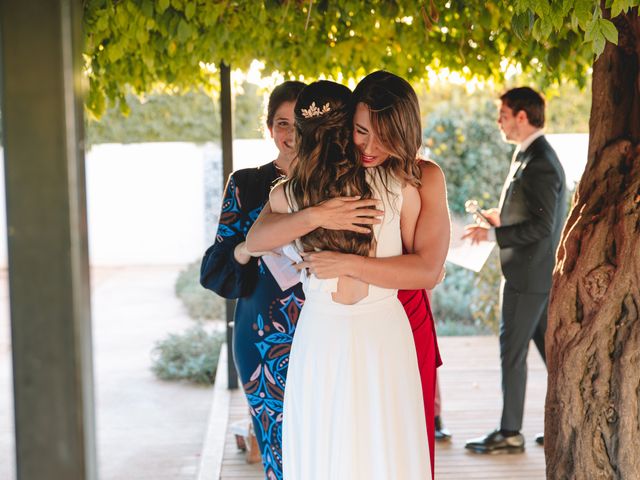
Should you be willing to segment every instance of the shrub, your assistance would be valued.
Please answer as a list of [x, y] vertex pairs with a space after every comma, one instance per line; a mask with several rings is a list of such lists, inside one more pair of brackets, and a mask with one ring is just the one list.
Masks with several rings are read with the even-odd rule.
[[200, 267], [200, 262], [198, 261], [187, 266], [185, 270], [181, 271], [175, 283], [175, 292], [177, 297], [181, 299], [187, 310], [190, 317], [199, 320], [221, 320], [225, 318], [225, 300], [214, 293], [203, 288], [199, 283]]
[[479, 273], [474, 275], [473, 295], [471, 297], [470, 306], [471, 314], [478, 323], [484, 326], [486, 331], [497, 334], [499, 330], [499, 323], [501, 315], [499, 301], [501, 277], [501, 270], [498, 250], [496, 247], [491, 254], [483, 268]]
[[474, 315], [472, 299], [475, 295], [473, 291], [476, 287], [478, 275], [471, 271], [452, 264], [447, 264], [447, 274], [443, 282], [432, 291], [432, 306], [434, 317], [436, 321], [438, 335], [443, 336], [475, 335], [492, 333], [490, 329], [478, 316]]
[[472, 292], [474, 279], [474, 275], [471, 271], [448, 263], [446, 276], [442, 283], [435, 288], [432, 293], [432, 307], [434, 316], [437, 322], [453, 322], [463, 324], [471, 325], [473, 322], [468, 299]]
[[[452, 213], [458, 216], [466, 215], [464, 207], [465, 200], [477, 199], [482, 209], [497, 206], [504, 179], [508, 173], [513, 146], [504, 142], [496, 123], [496, 105], [489, 101], [483, 103], [470, 114], [464, 108], [451, 105], [433, 112], [423, 133], [430, 157], [440, 165], [446, 176], [449, 206]], [[477, 332], [497, 331], [499, 320], [499, 297], [500, 269], [495, 251], [481, 272], [476, 274], [451, 264], [447, 265], [447, 276], [442, 284], [434, 290], [434, 315], [439, 322], [458, 324], [476, 328]], [[459, 329], [463, 333], [469, 329]]]
[[444, 171], [447, 183], [449, 206], [452, 212], [458, 214], [465, 214], [464, 205], [465, 201], [471, 198], [477, 199], [482, 208], [497, 206], [504, 179], [508, 173], [513, 146], [504, 142], [496, 123], [496, 106], [491, 102], [487, 102], [470, 115], [463, 110], [452, 107], [436, 111], [430, 116], [423, 133], [425, 144], [429, 150], [429, 157], [438, 163]]
[[[86, 130], [87, 144], [92, 145], [103, 143], [181, 142], [203, 143], [208, 142], [219, 142], [221, 127], [219, 100], [211, 97], [203, 92], [194, 91], [182, 94], [150, 93], [142, 99], [132, 94], [125, 96], [129, 110], [127, 116], [123, 115], [118, 107], [109, 108], [99, 120], [89, 119]], [[236, 92], [234, 99], [234, 138], [262, 138], [264, 100], [261, 88], [245, 81]]]
[[185, 380], [201, 384], [214, 384], [215, 377], [221, 346], [225, 339], [224, 333], [216, 331], [209, 333], [199, 324], [185, 331], [182, 335], [176, 334], [169, 334], [167, 338], [156, 343], [152, 351], [152, 371], [159, 378], [163, 380]]

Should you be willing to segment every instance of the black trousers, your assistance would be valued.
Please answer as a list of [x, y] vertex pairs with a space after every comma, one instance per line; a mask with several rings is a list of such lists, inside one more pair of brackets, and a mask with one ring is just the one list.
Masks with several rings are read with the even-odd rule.
[[544, 339], [547, 323], [548, 293], [525, 293], [517, 291], [507, 282], [503, 280], [502, 293], [502, 316], [500, 326], [500, 347], [502, 376], [503, 408], [501, 423], [501, 429], [515, 431], [521, 430], [523, 417], [527, 375], [527, 356], [530, 342], [532, 339], [546, 364]]

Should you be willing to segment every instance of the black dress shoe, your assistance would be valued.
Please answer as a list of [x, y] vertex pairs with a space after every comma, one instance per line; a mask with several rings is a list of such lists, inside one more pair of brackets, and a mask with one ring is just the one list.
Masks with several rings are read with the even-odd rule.
[[484, 454], [516, 453], [520, 453], [524, 452], [524, 445], [525, 443], [523, 435], [519, 433], [515, 435], [506, 437], [498, 429], [485, 436], [471, 440], [466, 443], [465, 448], [475, 453]]
[[544, 446], [544, 435], [542, 434], [538, 434], [537, 436], [536, 434], [535, 441], [536, 443], [541, 446]]
[[441, 417], [437, 416], [435, 418], [435, 440], [441, 442], [450, 441], [452, 436], [449, 430], [443, 427]]

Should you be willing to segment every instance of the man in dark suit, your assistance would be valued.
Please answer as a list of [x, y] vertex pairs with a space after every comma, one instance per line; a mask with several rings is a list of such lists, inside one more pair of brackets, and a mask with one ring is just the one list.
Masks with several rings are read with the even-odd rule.
[[[526, 358], [531, 339], [545, 360], [544, 338], [547, 322], [547, 307], [556, 253], [567, 212], [566, 185], [564, 172], [555, 152], [543, 135], [545, 103], [543, 97], [531, 88], [523, 87], [510, 90], [502, 95], [498, 123], [506, 141], [517, 144], [510, 171], [503, 188], [498, 208], [482, 211], [489, 224], [480, 224], [467, 227], [463, 238], [470, 238], [474, 243], [494, 239], [499, 247], [503, 277], [501, 303], [500, 344], [503, 398], [503, 409], [500, 428], [483, 437], [471, 440], [466, 444], [466, 448], [477, 453], [516, 453], [524, 451], [524, 438], [521, 433], [527, 372]], [[544, 439], [541, 435], [535, 439], [541, 445]]]

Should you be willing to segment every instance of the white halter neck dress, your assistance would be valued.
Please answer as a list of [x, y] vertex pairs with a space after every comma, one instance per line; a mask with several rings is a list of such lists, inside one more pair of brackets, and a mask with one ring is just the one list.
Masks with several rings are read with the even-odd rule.
[[[283, 456], [284, 480], [421, 480], [431, 478], [421, 385], [414, 342], [409, 322], [395, 290], [370, 285], [368, 295], [356, 304], [346, 305], [333, 302], [331, 295], [337, 284], [337, 279], [323, 280], [306, 276], [303, 283], [306, 300], [300, 316], [293, 341], [284, 399], [283, 440]], [[383, 200], [385, 213], [383, 222], [375, 227], [376, 256], [383, 257], [403, 254], [400, 230], [401, 184], [390, 177], [385, 188], [378, 173], [368, 174], [375, 197]]]

